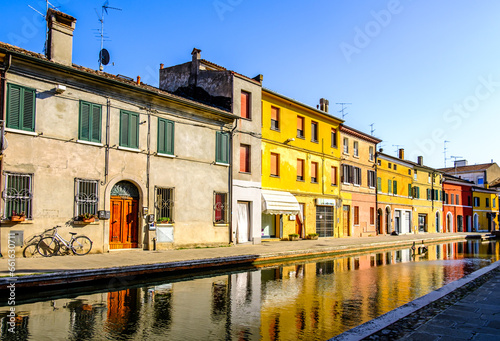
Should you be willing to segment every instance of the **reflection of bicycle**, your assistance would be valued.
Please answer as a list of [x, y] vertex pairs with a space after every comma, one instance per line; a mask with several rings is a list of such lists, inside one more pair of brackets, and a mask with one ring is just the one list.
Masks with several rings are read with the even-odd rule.
[[62, 236], [58, 234], [57, 229], [62, 226], [55, 226], [53, 229], [55, 230], [54, 235], [42, 238], [38, 243], [37, 249], [40, 254], [45, 257], [49, 257], [54, 255], [58, 253], [62, 245], [66, 252], [72, 251], [76, 255], [85, 255], [89, 253], [92, 248], [92, 241], [88, 237], [84, 236], [79, 236], [75, 237], [76, 233], [72, 232], [69, 232], [71, 236], [70, 240], [65, 240]]
[[23, 257], [27, 258], [40, 256], [40, 255], [37, 248], [39, 242], [44, 236], [48, 235], [48, 232], [55, 230], [52, 228], [53, 229], [48, 229], [41, 233], [36, 235], [34, 235], [30, 238], [25, 240], [24, 245], [25, 245], [23, 249]]

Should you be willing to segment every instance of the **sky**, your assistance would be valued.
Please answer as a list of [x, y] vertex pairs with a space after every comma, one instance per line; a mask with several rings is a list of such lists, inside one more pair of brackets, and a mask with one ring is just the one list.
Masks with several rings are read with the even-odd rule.
[[[405, 148], [405, 159], [416, 161], [418, 156], [423, 156], [424, 164], [436, 168], [446, 167], [452, 167], [454, 159], [466, 159], [471, 164], [500, 162], [497, 134], [500, 121], [500, 2], [496, 0], [470, 1], [461, 0], [422, 1], [402, 0], [333, 0], [302, 1], [294, 0], [181, 0], [156, 1], [109, 0], [110, 9], [104, 15], [105, 48], [109, 51], [112, 60], [103, 71], [140, 79], [147, 84], [158, 86], [158, 69], [162, 62], [166, 67], [190, 61], [193, 47], [201, 49], [202, 58], [249, 77], [262, 74], [264, 87], [314, 107], [325, 97], [330, 102], [330, 114], [345, 119], [345, 124], [384, 140], [380, 145], [384, 153], [395, 156], [398, 148]], [[45, 20], [35, 9], [44, 14], [47, 2], [37, 0], [1, 1], [0, 41], [42, 54], [45, 37]], [[73, 45], [73, 63], [98, 70], [100, 16], [104, 0], [50, 0], [53, 6], [77, 19]]]

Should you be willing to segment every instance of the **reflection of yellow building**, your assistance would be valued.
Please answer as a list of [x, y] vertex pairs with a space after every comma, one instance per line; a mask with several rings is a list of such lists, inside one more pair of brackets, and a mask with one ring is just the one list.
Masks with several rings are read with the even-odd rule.
[[412, 210], [412, 192], [413, 166], [411, 163], [404, 160], [404, 153], [402, 149], [398, 158], [381, 153], [377, 153], [377, 204], [378, 208], [377, 215], [377, 222], [380, 226], [379, 230], [383, 233], [408, 233], [412, 232], [411, 222]]
[[338, 236], [338, 214], [336, 206], [339, 198], [339, 177], [340, 155], [338, 126], [343, 121], [326, 113], [328, 104], [322, 99], [322, 107], [325, 111], [316, 109], [266, 89], [262, 89], [262, 178], [263, 198], [262, 237], [273, 237], [286, 238], [289, 234], [296, 233], [305, 238], [309, 233], [318, 233], [320, 237]]
[[489, 231], [498, 230], [498, 214], [499, 210], [498, 205], [498, 192], [492, 189], [477, 187], [472, 187], [473, 197], [473, 225], [474, 231]]

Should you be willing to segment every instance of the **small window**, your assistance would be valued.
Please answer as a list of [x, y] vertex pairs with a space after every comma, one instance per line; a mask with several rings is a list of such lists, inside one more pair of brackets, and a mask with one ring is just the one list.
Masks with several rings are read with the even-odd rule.
[[318, 123], [313, 121], [311, 123], [311, 141], [314, 142], [318, 142]]
[[483, 185], [484, 183], [484, 178], [480, 177], [477, 179], [477, 184], [479, 185]]
[[305, 161], [302, 159], [297, 159], [297, 181], [303, 181], [304, 179], [304, 167]]
[[332, 186], [336, 186], [337, 184], [337, 167], [333, 166], [331, 168], [331, 184]]
[[76, 178], [75, 181], [75, 217], [84, 214], [92, 214], [96, 215], [98, 210], [99, 191], [98, 188], [99, 180], [90, 180], [80, 179]]
[[428, 182], [430, 185], [431, 181], [431, 173], [428, 173]]
[[348, 138], [344, 138], [343, 141], [343, 152], [347, 154], [349, 153], [349, 142]]
[[245, 173], [250, 173], [251, 171], [250, 165], [251, 157], [251, 149], [250, 145], [241, 144], [240, 147], [240, 172]]
[[8, 84], [7, 91], [7, 120], [6, 127], [10, 128], [34, 132], [35, 128], [35, 118], [36, 90], [13, 84]]
[[489, 208], [490, 206], [490, 199], [489, 198], [485, 198], [485, 207]]
[[219, 224], [227, 224], [228, 222], [228, 206], [227, 193], [214, 192], [214, 223]]
[[359, 206], [354, 206], [354, 225], [359, 225]]
[[318, 177], [318, 163], [316, 162], [311, 162], [311, 182], [313, 183], [317, 183]]
[[305, 137], [304, 132], [304, 117], [298, 116], [297, 117], [297, 137], [299, 138], [303, 138]]
[[216, 162], [218, 163], [225, 164], [229, 164], [229, 134], [225, 132], [216, 131]]
[[414, 173], [414, 180], [417, 180], [417, 171], [415, 168]]
[[378, 160], [377, 161], [378, 166], [382, 166], [382, 162], [380, 159]]
[[279, 154], [275, 153], [271, 153], [270, 155], [271, 163], [270, 161], [271, 166], [270, 171], [270, 175], [278, 177], [280, 173], [279, 172], [279, 167], [280, 159]]
[[397, 164], [394, 164], [394, 165], [393, 169], [396, 170], [397, 170]]
[[241, 117], [247, 119], [251, 119], [251, 114], [250, 105], [251, 95], [250, 93], [245, 91], [241, 91], [241, 109], [240, 111]]
[[492, 203], [492, 207], [495, 208], [496, 208], [496, 198], [493, 198]]
[[10, 173], [6, 173], [6, 186], [3, 192], [4, 205], [4, 218], [8, 218], [15, 213], [19, 214], [23, 212], [27, 219], [32, 219], [32, 196], [33, 198], [32, 186], [33, 174]]
[[280, 128], [279, 120], [280, 118], [280, 109], [276, 107], [272, 106], [271, 109], [271, 129], [273, 130], [277, 130], [277, 132]]
[[156, 193], [155, 202], [155, 207], [156, 221], [159, 223], [174, 223], [174, 188], [169, 188], [155, 187], [155, 195]]
[[354, 141], [353, 148], [353, 154], [355, 157], [359, 157], [359, 145], [358, 141]]
[[375, 188], [375, 172], [371, 170], [369, 170], [367, 171], [368, 187], [372, 188]]
[[139, 114], [122, 110], [120, 113], [120, 146], [125, 147], [137, 149], [139, 146]]
[[388, 168], [391, 169], [392, 169], [392, 163], [389, 162], [388, 164]]
[[454, 195], [456, 196], [456, 204], [459, 205], [460, 205], [459, 199], [459, 195], [458, 194]]
[[373, 161], [374, 159], [374, 148], [375, 147], [371, 146], [369, 148], [369, 161]]
[[411, 175], [411, 169], [408, 169], [408, 175]]
[[164, 119], [158, 118], [158, 142], [157, 149], [158, 153], [163, 154], [170, 155], [174, 155], [174, 122]]
[[79, 134], [78, 139], [80, 140], [101, 143], [101, 112], [102, 108], [101, 105], [96, 104], [83, 101], [80, 101], [79, 120]]
[[480, 205], [480, 198], [478, 197], [474, 197], [474, 205], [475, 207], [479, 207]]
[[337, 146], [337, 130], [333, 128], [331, 130], [331, 147], [333, 148], [337, 148], [338, 144]]

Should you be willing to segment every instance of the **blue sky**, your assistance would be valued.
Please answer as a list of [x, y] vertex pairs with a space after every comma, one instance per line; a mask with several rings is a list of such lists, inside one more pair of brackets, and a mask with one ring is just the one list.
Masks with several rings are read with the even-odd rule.
[[[347, 125], [370, 134], [370, 124], [374, 124], [374, 135], [384, 141], [380, 144], [386, 154], [395, 155], [396, 145], [405, 148], [406, 158], [414, 161], [421, 154], [426, 165], [438, 168], [444, 166], [444, 143], [446, 139], [447, 156], [459, 156], [468, 160], [470, 164], [498, 161], [497, 132], [499, 124], [500, 96], [500, 2], [493, 0], [474, 1], [456, 0], [432, 1], [428, 0], [352, 1], [345, 0], [297, 1], [232, 0], [150, 1], [110, 0], [109, 5], [123, 10], [109, 10], [105, 18], [105, 32], [110, 40], [104, 43], [111, 56], [111, 63], [105, 68], [106, 72], [134, 77], [140, 76], [144, 82], [157, 86], [159, 64], [169, 66], [189, 61], [192, 47], [202, 49], [202, 58], [251, 77], [263, 74], [265, 87], [312, 106], [318, 104], [321, 96], [330, 100], [330, 113], [340, 117], [338, 102], [348, 102], [345, 119]], [[42, 52], [45, 34], [44, 19], [27, 5], [44, 12], [45, 1], [31, 0], [3, 1], [0, 40], [36, 52]], [[96, 35], [100, 25], [96, 11], [100, 14], [104, 1], [52, 0], [58, 9], [77, 18], [73, 50], [73, 63], [96, 69], [100, 42]], [[447, 159], [447, 166], [452, 166], [453, 159]]]

